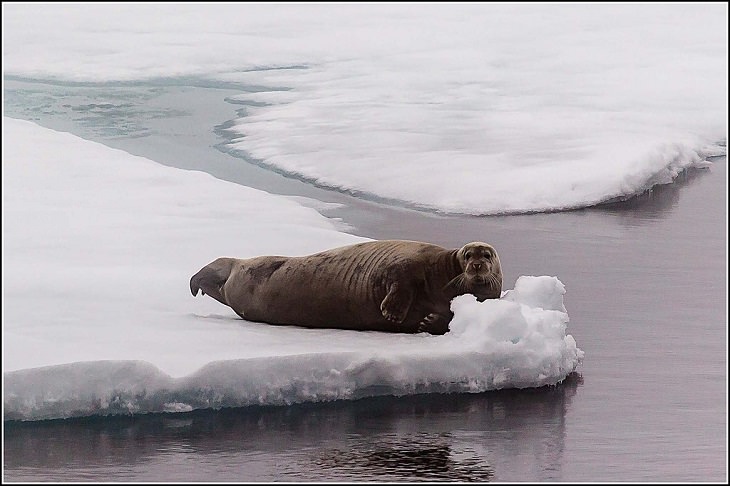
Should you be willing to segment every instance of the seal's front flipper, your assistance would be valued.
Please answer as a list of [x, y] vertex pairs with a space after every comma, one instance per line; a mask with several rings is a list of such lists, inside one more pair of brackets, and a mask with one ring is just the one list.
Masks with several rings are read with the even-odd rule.
[[380, 308], [382, 313], [385, 318], [392, 322], [399, 324], [403, 322], [407, 314], [413, 300], [414, 295], [413, 290], [407, 289], [397, 282], [393, 282], [388, 288], [388, 292], [381, 304]]
[[419, 324], [418, 328], [418, 332], [425, 332], [437, 335], [443, 335], [449, 331], [449, 323], [453, 315], [448, 317], [440, 314], [432, 313], [425, 317]]

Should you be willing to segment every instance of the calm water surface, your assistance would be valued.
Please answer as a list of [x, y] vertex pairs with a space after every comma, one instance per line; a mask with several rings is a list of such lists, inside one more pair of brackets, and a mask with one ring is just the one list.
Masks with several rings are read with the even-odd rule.
[[565, 303], [571, 319], [568, 329], [586, 355], [583, 364], [561, 386], [532, 390], [509, 390], [473, 395], [433, 395], [168, 415], [4, 425], [4, 477], [5, 481], [307, 481], [354, 480], [365, 481], [727, 481], [727, 158], [717, 158], [710, 169], [694, 171], [675, 183], [625, 203], [570, 212], [502, 217], [447, 217], [388, 206], [321, 189], [266, 170], [222, 150], [226, 123], [246, 106], [226, 101], [226, 97], [247, 90], [240, 86], [211, 86], [193, 82], [116, 85], [55, 85], [5, 79], [5, 114], [76, 134], [171, 166], [208, 171], [220, 178], [287, 195], [301, 196], [342, 205], [323, 213], [349, 224], [353, 233], [378, 239], [416, 239], [454, 247], [475, 239], [495, 244], [503, 264], [505, 288], [512, 288], [519, 275], [555, 275], [566, 285]]
[[525, 478], [547, 479], [556, 477], [564, 460], [566, 411], [581, 381], [575, 373], [562, 386], [535, 390], [511, 390], [475, 395], [425, 395], [400, 398], [386, 397], [348, 402], [229, 410], [111, 419], [46, 422], [6, 427], [5, 467], [8, 479], [82, 480], [87, 479], [171, 481], [238, 480], [260, 481], [391, 480], [430, 480], [483, 481], [495, 478], [497, 470], [519, 469]]

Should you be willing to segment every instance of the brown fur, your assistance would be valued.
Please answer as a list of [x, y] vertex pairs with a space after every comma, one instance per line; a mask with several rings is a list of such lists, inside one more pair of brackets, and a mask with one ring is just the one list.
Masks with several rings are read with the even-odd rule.
[[500, 297], [502, 284], [501, 264], [493, 246], [479, 242], [472, 242], [459, 249], [448, 249], [428, 243], [394, 240], [361, 243], [333, 249], [303, 257], [261, 256], [247, 259], [219, 258], [204, 267], [190, 279], [192, 295], [197, 295], [199, 290], [231, 308], [243, 319], [281, 325], [295, 325], [317, 328], [332, 328], [413, 333], [422, 331], [438, 334], [446, 333], [451, 319], [450, 302], [457, 295], [472, 293], [480, 300]]

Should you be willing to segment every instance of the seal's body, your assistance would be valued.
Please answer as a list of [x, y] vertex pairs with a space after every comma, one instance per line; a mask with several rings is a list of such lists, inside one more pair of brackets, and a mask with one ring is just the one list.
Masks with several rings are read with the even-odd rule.
[[243, 319], [281, 325], [413, 333], [424, 331], [440, 335], [448, 331], [448, 324], [453, 316], [450, 310], [450, 302], [456, 295], [472, 293], [481, 301], [488, 298], [499, 298], [501, 294], [502, 276], [499, 258], [493, 246], [479, 242], [470, 243], [459, 249], [447, 249], [433, 244], [409, 241], [390, 240], [367, 242], [333, 249], [303, 257], [263, 256], [246, 259], [219, 258], [203, 268], [191, 278], [190, 286], [193, 296], [200, 291], [231, 307]]

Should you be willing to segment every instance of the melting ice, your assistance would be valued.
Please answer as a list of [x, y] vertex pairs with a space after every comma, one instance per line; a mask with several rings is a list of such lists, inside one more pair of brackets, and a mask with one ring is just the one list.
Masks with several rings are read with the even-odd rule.
[[257, 160], [261, 164], [312, 182], [374, 199], [443, 212], [478, 214], [529, 212], [582, 207], [641, 193], [654, 185], [668, 183], [685, 169], [704, 166], [706, 156], [725, 153], [727, 109], [727, 5], [697, 3], [693, 4], [536, 5], [532, 4], [420, 5], [417, 9], [404, 5], [94, 5], [8, 5], [4, 11], [4, 70], [12, 75], [76, 81], [144, 80], [154, 78], [236, 83], [242, 93], [231, 100], [240, 113], [229, 125], [227, 149]]

